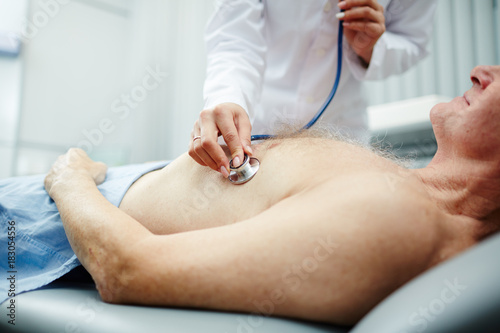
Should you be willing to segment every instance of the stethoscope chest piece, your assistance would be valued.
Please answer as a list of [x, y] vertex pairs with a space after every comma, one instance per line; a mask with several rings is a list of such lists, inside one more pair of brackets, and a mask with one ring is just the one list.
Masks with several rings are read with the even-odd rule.
[[249, 156], [245, 154], [243, 163], [240, 166], [236, 167], [233, 166], [233, 160], [230, 161], [230, 170], [228, 179], [232, 183], [236, 185], [243, 184], [247, 182], [252, 179], [259, 169], [260, 163], [258, 159], [253, 157], [249, 157]]

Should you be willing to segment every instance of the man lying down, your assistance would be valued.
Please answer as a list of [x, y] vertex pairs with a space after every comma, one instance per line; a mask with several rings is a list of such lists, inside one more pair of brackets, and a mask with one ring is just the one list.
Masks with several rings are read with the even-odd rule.
[[185, 154], [165, 167], [160, 163], [109, 169], [105, 182], [106, 166], [89, 159], [82, 150], [73, 149], [58, 159], [45, 179], [45, 193], [40, 177], [6, 179], [0, 182], [2, 235], [5, 240], [9, 226], [15, 226], [16, 265], [19, 290], [37, 288], [59, 277], [81, 263], [91, 275], [103, 300], [109, 302], [204, 308], [258, 313], [342, 324], [353, 324], [385, 297], [412, 278], [480, 241], [500, 229], [500, 66], [476, 67], [471, 73], [472, 87], [464, 96], [433, 107], [431, 117], [439, 148], [430, 165], [424, 169], [408, 170], [368, 150], [345, 142], [303, 135], [269, 141], [253, 147], [254, 155], [261, 160], [261, 169], [250, 182], [241, 186], [234, 186], [217, 172], [199, 165]]

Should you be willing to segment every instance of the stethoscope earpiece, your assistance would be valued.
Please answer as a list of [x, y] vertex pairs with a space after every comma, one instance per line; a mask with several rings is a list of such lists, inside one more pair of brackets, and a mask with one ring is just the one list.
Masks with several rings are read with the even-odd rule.
[[233, 166], [233, 160], [230, 161], [230, 171], [228, 179], [232, 183], [236, 185], [243, 184], [247, 182], [252, 179], [257, 172], [260, 166], [260, 162], [257, 158], [251, 157], [245, 154], [243, 163], [238, 167]]

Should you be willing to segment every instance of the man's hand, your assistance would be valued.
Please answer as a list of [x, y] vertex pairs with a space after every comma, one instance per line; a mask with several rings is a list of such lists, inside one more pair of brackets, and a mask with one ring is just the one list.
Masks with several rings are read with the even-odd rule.
[[371, 60], [374, 46], [378, 40], [386, 30], [384, 12], [383, 7], [375, 0], [343, 0], [338, 3], [339, 8], [346, 11], [337, 15], [338, 19], [343, 20], [344, 32], [346, 39], [356, 53], [369, 65]]
[[215, 106], [214, 108], [203, 110], [195, 124], [191, 136], [191, 141], [189, 147], [189, 155], [200, 165], [207, 166], [214, 170], [219, 171], [227, 178], [229, 169], [229, 161], [222, 148], [218, 143], [218, 138], [221, 134], [228, 146], [235, 166], [239, 166], [243, 161], [244, 153], [251, 155], [252, 151], [250, 147], [251, 143], [251, 123], [244, 109], [239, 105], [232, 103], [225, 103]]
[[54, 164], [44, 180], [45, 189], [53, 199], [54, 197], [56, 188], [60, 185], [64, 185], [65, 184], [71, 186], [72, 181], [85, 179], [94, 181], [97, 186], [104, 181], [106, 175], [107, 167], [104, 163], [92, 161], [82, 149], [76, 148], [70, 148], [66, 154], [60, 156]]

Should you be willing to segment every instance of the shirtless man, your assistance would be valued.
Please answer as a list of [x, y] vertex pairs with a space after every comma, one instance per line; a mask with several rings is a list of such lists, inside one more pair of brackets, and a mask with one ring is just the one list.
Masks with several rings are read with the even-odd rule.
[[56, 162], [45, 180], [46, 190], [57, 204], [69, 242], [81, 262], [93, 277], [102, 298], [106, 302], [195, 307], [234, 311], [255, 312], [342, 324], [353, 324], [390, 293], [415, 276], [471, 246], [500, 229], [500, 66], [481, 66], [471, 71], [472, 88], [463, 96], [433, 107], [431, 118], [439, 148], [433, 161], [425, 169], [409, 170], [363, 148], [339, 141], [304, 136], [272, 140], [253, 147], [254, 154], [261, 162], [261, 167], [254, 179], [242, 186], [232, 185], [217, 172], [199, 165], [186, 154], [163, 169], [147, 173], [130, 187], [118, 208], [109, 203], [97, 189], [96, 184], [103, 181], [107, 167], [90, 160], [81, 150], [71, 150]]

